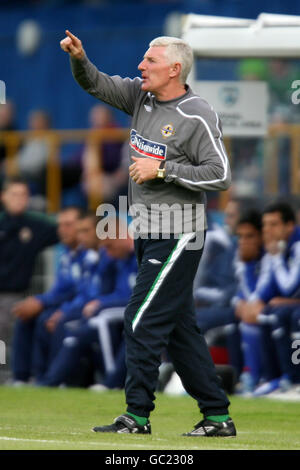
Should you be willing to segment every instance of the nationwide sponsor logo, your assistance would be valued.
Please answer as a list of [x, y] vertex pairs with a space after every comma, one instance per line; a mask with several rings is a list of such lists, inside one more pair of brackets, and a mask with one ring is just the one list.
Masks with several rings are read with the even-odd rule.
[[168, 124], [164, 126], [163, 127], [161, 130], [162, 136], [166, 138], [170, 136], [175, 134], [175, 132], [174, 128], [172, 124]]
[[143, 136], [139, 135], [135, 129], [132, 129], [130, 136], [130, 146], [137, 152], [142, 155], [161, 160], [165, 160], [167, 153], [167, 145], [157, 142], [146, 139]]

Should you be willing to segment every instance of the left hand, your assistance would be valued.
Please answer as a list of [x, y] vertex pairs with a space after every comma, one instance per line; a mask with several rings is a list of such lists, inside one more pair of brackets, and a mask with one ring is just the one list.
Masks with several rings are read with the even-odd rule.
[[14, 305], [12, 309], [12, 313], [18, 318], [24, 321], [28, 320], [36, 316], [42, 311], [43, 307], [42, 303], [36, 298], [32, 296], [30, 296], [23, 300], [18, 302]]
[[133, 181], [134, 181], [138, 184], [142, 184], [144, 182], [148, 180], [155, 179], [157, 175], [157, 171], [161, 162], [153, 159], [147, 158], [137, 158], [133, 156], [131, 157], [134, 162], [129, 168], [129, 174]]
[[49, 331], [47, 332], [53, 333], [56, 329], [57, 326], [63, 315], [63, 312], [58, 310], [59, 311], [54, 312], [45, 323], [46, 329]]
[[251, 302], [247, 302], [243, 311], [241, 319], [246, 323], [254, 324], [257, 323], [257, 318], [260, 313], [261, 313], [265, 306], [264, 302], [257, 300], [258, 301]]

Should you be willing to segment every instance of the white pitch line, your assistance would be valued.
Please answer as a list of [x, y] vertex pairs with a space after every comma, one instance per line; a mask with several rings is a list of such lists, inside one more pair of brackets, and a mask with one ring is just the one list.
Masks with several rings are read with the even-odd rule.
[[[4, 425], [5, 426], [0, 426], [0, 430], [4, 431], [11, 430], [16, 430], [16, 426]], [[43, 432], [45, 432], [48, 434], [53, 434], [57, 435], [57, 431], [51, 431], [44, 429], [42, 429]], [[68, 432], [69, 435], [79, 435], [81, 436], [85, 433], [83, 432]], [[18, 428], [19, 430], [23, 428], [26, 429], [28, 429], [28, 425], [19, 425], [18, 423]], [[41, 430], [40, 430], [36, 428], [36, 431], [41, 431]]]
[[[28, 442], [32, 442], [50, 444], [54, 444], [83, 445], [87, 446], [88, 445], [94, 445], [101, 446], [99, 445], [112, 446], [124, 446], [128, 449], [128, 443], [122, 442], [121, 441], [117, 443], [107, 442], [100, 440], [98, 441], [100, 442], [88, 441], [81, 442], [75, 441], [51, 440], [39, 439], [17, 438], [4, 436], [0, 436], [0, 440], [7, 441]], [[148, 448], [152, 450], [157, 450], [152, 448], [155, 444], [148, 445], [146, 444], [138, 444], [135, 442], [133, 442], [134, 447]], [[192, 447], [188, 450], [198, 449], [198, 447]], [[173, 447], [177, 449], [179, 447]], [[168, 449], [171, 450], [173, 449]], [[184, 450], [186, 449], [181, 449]]]

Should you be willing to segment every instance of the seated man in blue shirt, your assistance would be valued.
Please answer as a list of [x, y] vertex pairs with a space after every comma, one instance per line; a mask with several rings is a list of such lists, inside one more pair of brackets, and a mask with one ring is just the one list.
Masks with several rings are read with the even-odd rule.
[[72, 299], [75, 293], [75, 285], [77, 280], [80, 275], [80, 261], [82, 257], [82, 252], [78, 247], [76, 231], [76, 226], [80, 213], [80, 209], [74, 207], [70, 207], [61, 211], [58, 216], [58, 233], [63, 249], [59, 262], [54, 285], [45, 293], [40, 295], [28, 297], [22, 301], [15, 304], [13, 312], [17, 318], [14, 334], [13, 345], [13, 376], [15, 381], [20, 382], [24, 382], [28, 381], [31, 375], [31, 364], [32, 358], [33, 336], [37, 318], [43, 313], [48, 317], [54, 315], [62, 303]]
[[107, 256], [103, 249], [99, 249], [99, 240], [96, 233], [97, 217], [93, 214], [86, 213], [81, 215], [77, 221], [76, 228], [76, 237], [81, 258], [77, 270], [73, 268], [73, 272], [78, 270], [74, 284], [72, 297], [59, 305], [55, 312], [50, 312], [50, 317], [47, 311], [42, 314], [39, 318], [36, 326], [34, 336], [33, 359], [33, 372], [37, 382], [41, 382], [48, 369], [49, 365], [60, 349], [62, 344], [62, 337], [64, 333], [64, 325], [68, 322], [80, 319], [82, 310], [88, 299], [88, 292], [93, 289], [97, 290], [101, 287], [101, 292], [108, 292], [112, 289], [115, 267], [115, 263], [113, 259]]
[[[135, 283], [137, 265], [134, 253], [133, 241], [128, 234], [123, 238], [118, 236], [117, 231], [117, 238], [110, 236], [101, 241], [101, 245], [108, 255], [116, 260], [116, 271], [114, 287], [110, 293], [103, 294], [100, 288], [97, 293], [94, 287], [88, 291], [89, 301], [83, 309], [81, 323], [75, 328], [70, 328], [63, 342], [63, 347], [56, 358], [52, 362], [50, 368], [43, 381], [43, 385], [54, 386], [63, 383], [67, 383], [72, 374], [77, 373], [80, 362], [80, 358], [96, 345], [99, 349], [97, 361], [100, 366], [104, 384], [109, 385], [111, 377], [118, 369], [122, 371], [122, 377], [115, 377], [114, 386], [121, 386], [124, 380], [125, 360], [123, 340], [122, 336], [113, 344], [112, 336], [115, 332], [114, 327], [123, 330], [123, 314]], [[118, 355], [118, 365], [115, 359]]]
[[233, 199], [228, 202], [224, 212], [225, 218], [225, 227], [215, 224], [207, 231], [206, 240], [201, 262], [197, 271], [194, 283], [194, 297], [197, 309], [197, 322], [203, 334], [209, 329], [223, 325], [232, 319], [233, 315], [230, 306], [230, 301], [236, 290], [237, 285], [236, 280], [234, 263], [237, 247], [236, 229], [240, 216], [240, 204], [238, 200]]
[[265, 367], [269, 372], [268, 381], [255, 391], [255, 395], [268, 394], [279, 388], [287, 389], [293, 384], [300, 384], [300, 370], [291, 360], [292, 353], [291, 340], [292, 328], [295, 309], [299, 309], [300, 297], [300, 228], [296, 226], [296, 221], [294, 212], [290, 205], [283, 202], [279, 202], [270, 205], [263, 212], [263, 230], [265, 246], [268, 253], [271, 272], [270, 282], [260, 292], [255, 301], [250, 304], [243, 315], [243, 319], [249, 323], [260, 323], [264, 325], [263, 331], [264, 337], [263, 343]]
[[[226, 344], [229, 355], [229, 362], [234, 368], [237, 375], [241, 373], [243, 363], [240, 345], [240, 334], [237, 327], [233, 309], [230, 302], [237, 289], [237, 283], [234, 264], [237, 248], [237, 241], [236, 230], [241, 211], [241, 205], [239, 200], [235, 199], [231, 199], [227, 204], [224, 211], [224, 227], [217, 224], [210, 225], [206, 235], [206, 240], [201, 262], [198, 268], [194, 283], [194, 295], [196, 310], [197, 323], [209, 344], [214, 343], [216, 338], [221, 336]], [[223, 326], [231, 324], [230, 329]]]
[[261, 339], [261, 329], [259, 325], [249, 323], [243, 319], [244, 312], [251, 301], [256, 298], [269, 282], [271, 275], [268, 258], [263, 249], [262, 232], [262, 222], [260, 213], [255, 210], [250, 210], [241, 217], [237, 227], [238, 245], [238, 256], [235, 262], [236, 276], [238, 280], [238, 289], [236, 294], [232, 301], [232, 305], [235, 311], [236, 318], [241, 320], [239, 324], [239, 328], [241, 336], [241, 343], [243, 354], [243, 372], [240, 378], [242, 387], [241, 392], [246, 393], [252, 392], [259, 381], [262, 374]]

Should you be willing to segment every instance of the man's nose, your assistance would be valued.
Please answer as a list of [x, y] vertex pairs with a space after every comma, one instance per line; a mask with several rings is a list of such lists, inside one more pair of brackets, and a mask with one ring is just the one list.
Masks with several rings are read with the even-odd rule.
[[145, 62], [143, 59], [138, 66], [138, 70], [145, 70]]

